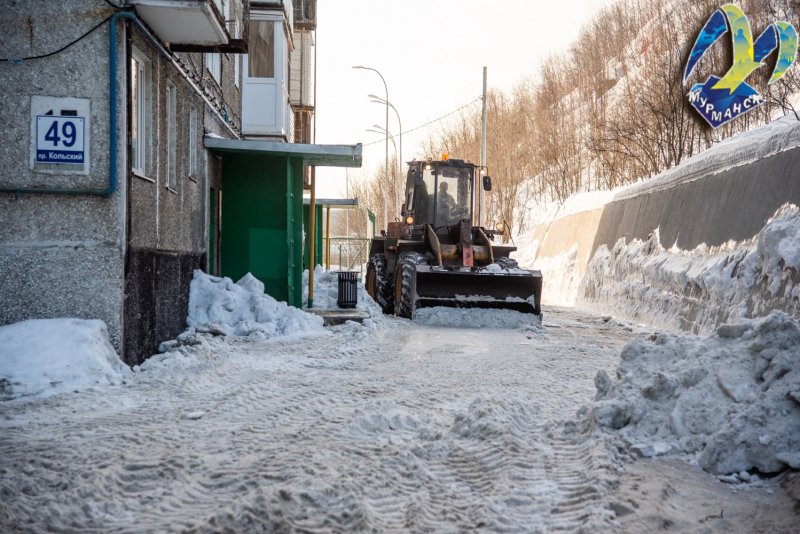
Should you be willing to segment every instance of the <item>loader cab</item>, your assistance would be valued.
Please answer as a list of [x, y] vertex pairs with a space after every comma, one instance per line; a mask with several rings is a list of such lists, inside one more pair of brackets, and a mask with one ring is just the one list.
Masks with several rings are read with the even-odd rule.
[[458, 160], [411, 162], [407, 178], [406, 197], [404, 216], [412, 215], [414, 219], [413, 227], [421, 228], [426, 224], [431, 224], [436, 229], [456, 224], [463, 219], [472, 220], [472, 202], [474, 171], [474, 166]]

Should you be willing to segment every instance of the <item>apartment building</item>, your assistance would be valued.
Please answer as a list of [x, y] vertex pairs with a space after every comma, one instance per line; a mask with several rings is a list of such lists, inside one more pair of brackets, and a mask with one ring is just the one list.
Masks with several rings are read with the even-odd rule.
[[[265, 281], [268, 293], [299, 306], [302, 257], [302, 189], [309, 165], [361, 165], [360, 145], [312, 145], [313, 101], [291, 102], [291, 57], [297, 53], [294, 23], [296, 7], [291, 0], [264, 2], [241, 0], [69, 0], [38, 2], [6, 0], [0, 9], [0, 120], [0, 293], [0, 325], [32, 318], [63, 317], [97, 318], [106, 321], [113, 344], [125, 361], [134, 365], [155, 352], [159, 342], [173, 338], [184, 329], [193, 269], [237, 278], [249, 271]], [[294, 144], [297, 117], [309, 127]]]

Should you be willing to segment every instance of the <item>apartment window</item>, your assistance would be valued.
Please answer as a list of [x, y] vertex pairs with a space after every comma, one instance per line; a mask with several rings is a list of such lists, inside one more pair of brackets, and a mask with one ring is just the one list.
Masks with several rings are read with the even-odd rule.
[[150, 151], [152, 132], [152, 104], [150, 63], [142, 53], [135, 49], [132, 50], [130, 66], [131, 116], [131, 166], [134, 171], [144, 176], [150, 172]]
[[167, 155], [166, 168], [167, 176], [166, 185], [168, 189], [177, 190], [177, 164], [176, 160], [177, 136], [177, 127], [176, 123], [177, 117], [177, 93], [176, 88], [172, 83], [168, 83], [167, 88], [167, 96], [166, 100], [167, 112]]
[[221, 55], [218, 53], [209, 53], [204, 55], [205, 67], [211, 74], [213, 78], [217, 83], [217, 84], [221, 84]]
[[193, 108], [190, 110], [189, 117], [189, 133], [188, 137], [189, 153], [189, 178], [196, 182], [199, 177], [198, 165], [197, 144], [198, 140], [197, 131], [197, 110]]
[[236, 88], [240, 87], [240, 73], [241, 55], [235, 54], [233, 59], [234, 63], [234, 81]]
[[248, 50], [248, 76], [255, 78], [275, 78], [275, 22], [267, 20], [251, 20], [250, 25], [250, 40]]

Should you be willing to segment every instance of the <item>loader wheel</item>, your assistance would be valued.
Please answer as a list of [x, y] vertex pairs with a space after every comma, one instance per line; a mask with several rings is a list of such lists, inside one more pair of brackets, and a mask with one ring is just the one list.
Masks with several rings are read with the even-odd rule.
[[508, 257], [501, 257], [495, 259], [495, 263], [504, 269], [509, 270], [518, 268], [518, 262], [515, 260]]
[[389, 314], [393, 312], [394, 308], [394, 300], [393, 281], [390, 276], [386, 271], [386, 258], [384, 253], [378, 253], [373, 255], [367, 265], [366, 278], [365, 283], [368, 294], [377, 302], [385, 314]]
[[408, 252], [400, 255], [396, 269], [395, 290], [395, 314], [400, 317], [413, 319], [416, 305], [416, 275], [417, 265], [428, 262], [424, 255], [414, 252]]

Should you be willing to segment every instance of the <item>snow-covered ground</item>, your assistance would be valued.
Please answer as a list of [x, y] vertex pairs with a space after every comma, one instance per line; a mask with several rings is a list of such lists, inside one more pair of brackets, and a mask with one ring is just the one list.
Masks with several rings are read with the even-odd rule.
[[[62, 377], [63, 387], [44, 395], [26, 386], [46, 383], [41, 365], [19, 364], [37, 355], [37, 338], [86, 339], [85, 347], [72, 341], [49, 353], [48, 360], [95, 369], [96, 353], [108, 336], [97, 324], [60, 320], [41, 330], [24, 323], [0, 328], [0, 376], [12, 385], [0, 407], [0, 530], [200, 531], [367, 530], [635, 531], [671, 524], [681, 531], [790, 531], [800, 519], [789, 492], [800, 432], [799, 326], [783, 314], [722, 329], [708, 337], [679, 336], [572, 309], [548, 308], [542, 325], [531, 316], [500, 310], [421, 310], [417, 323], [383, 316], [365, 294], [359, 294], [360, 306], [372, 316], [363, 323], [320, 329], [317, 318], [274, 302], [248, 276], [238, 283], [197, 273], [191, 289], [189, 330], [131, 373], [103, 351], [107, 368], [90, 381], [74, 382]], [[316, 272], [315, 300], [330, 306], [336, 274]], [[783, 473], [767, 480], [758, 471]], [[696, 463], [719, 475], [703, 474]]]

